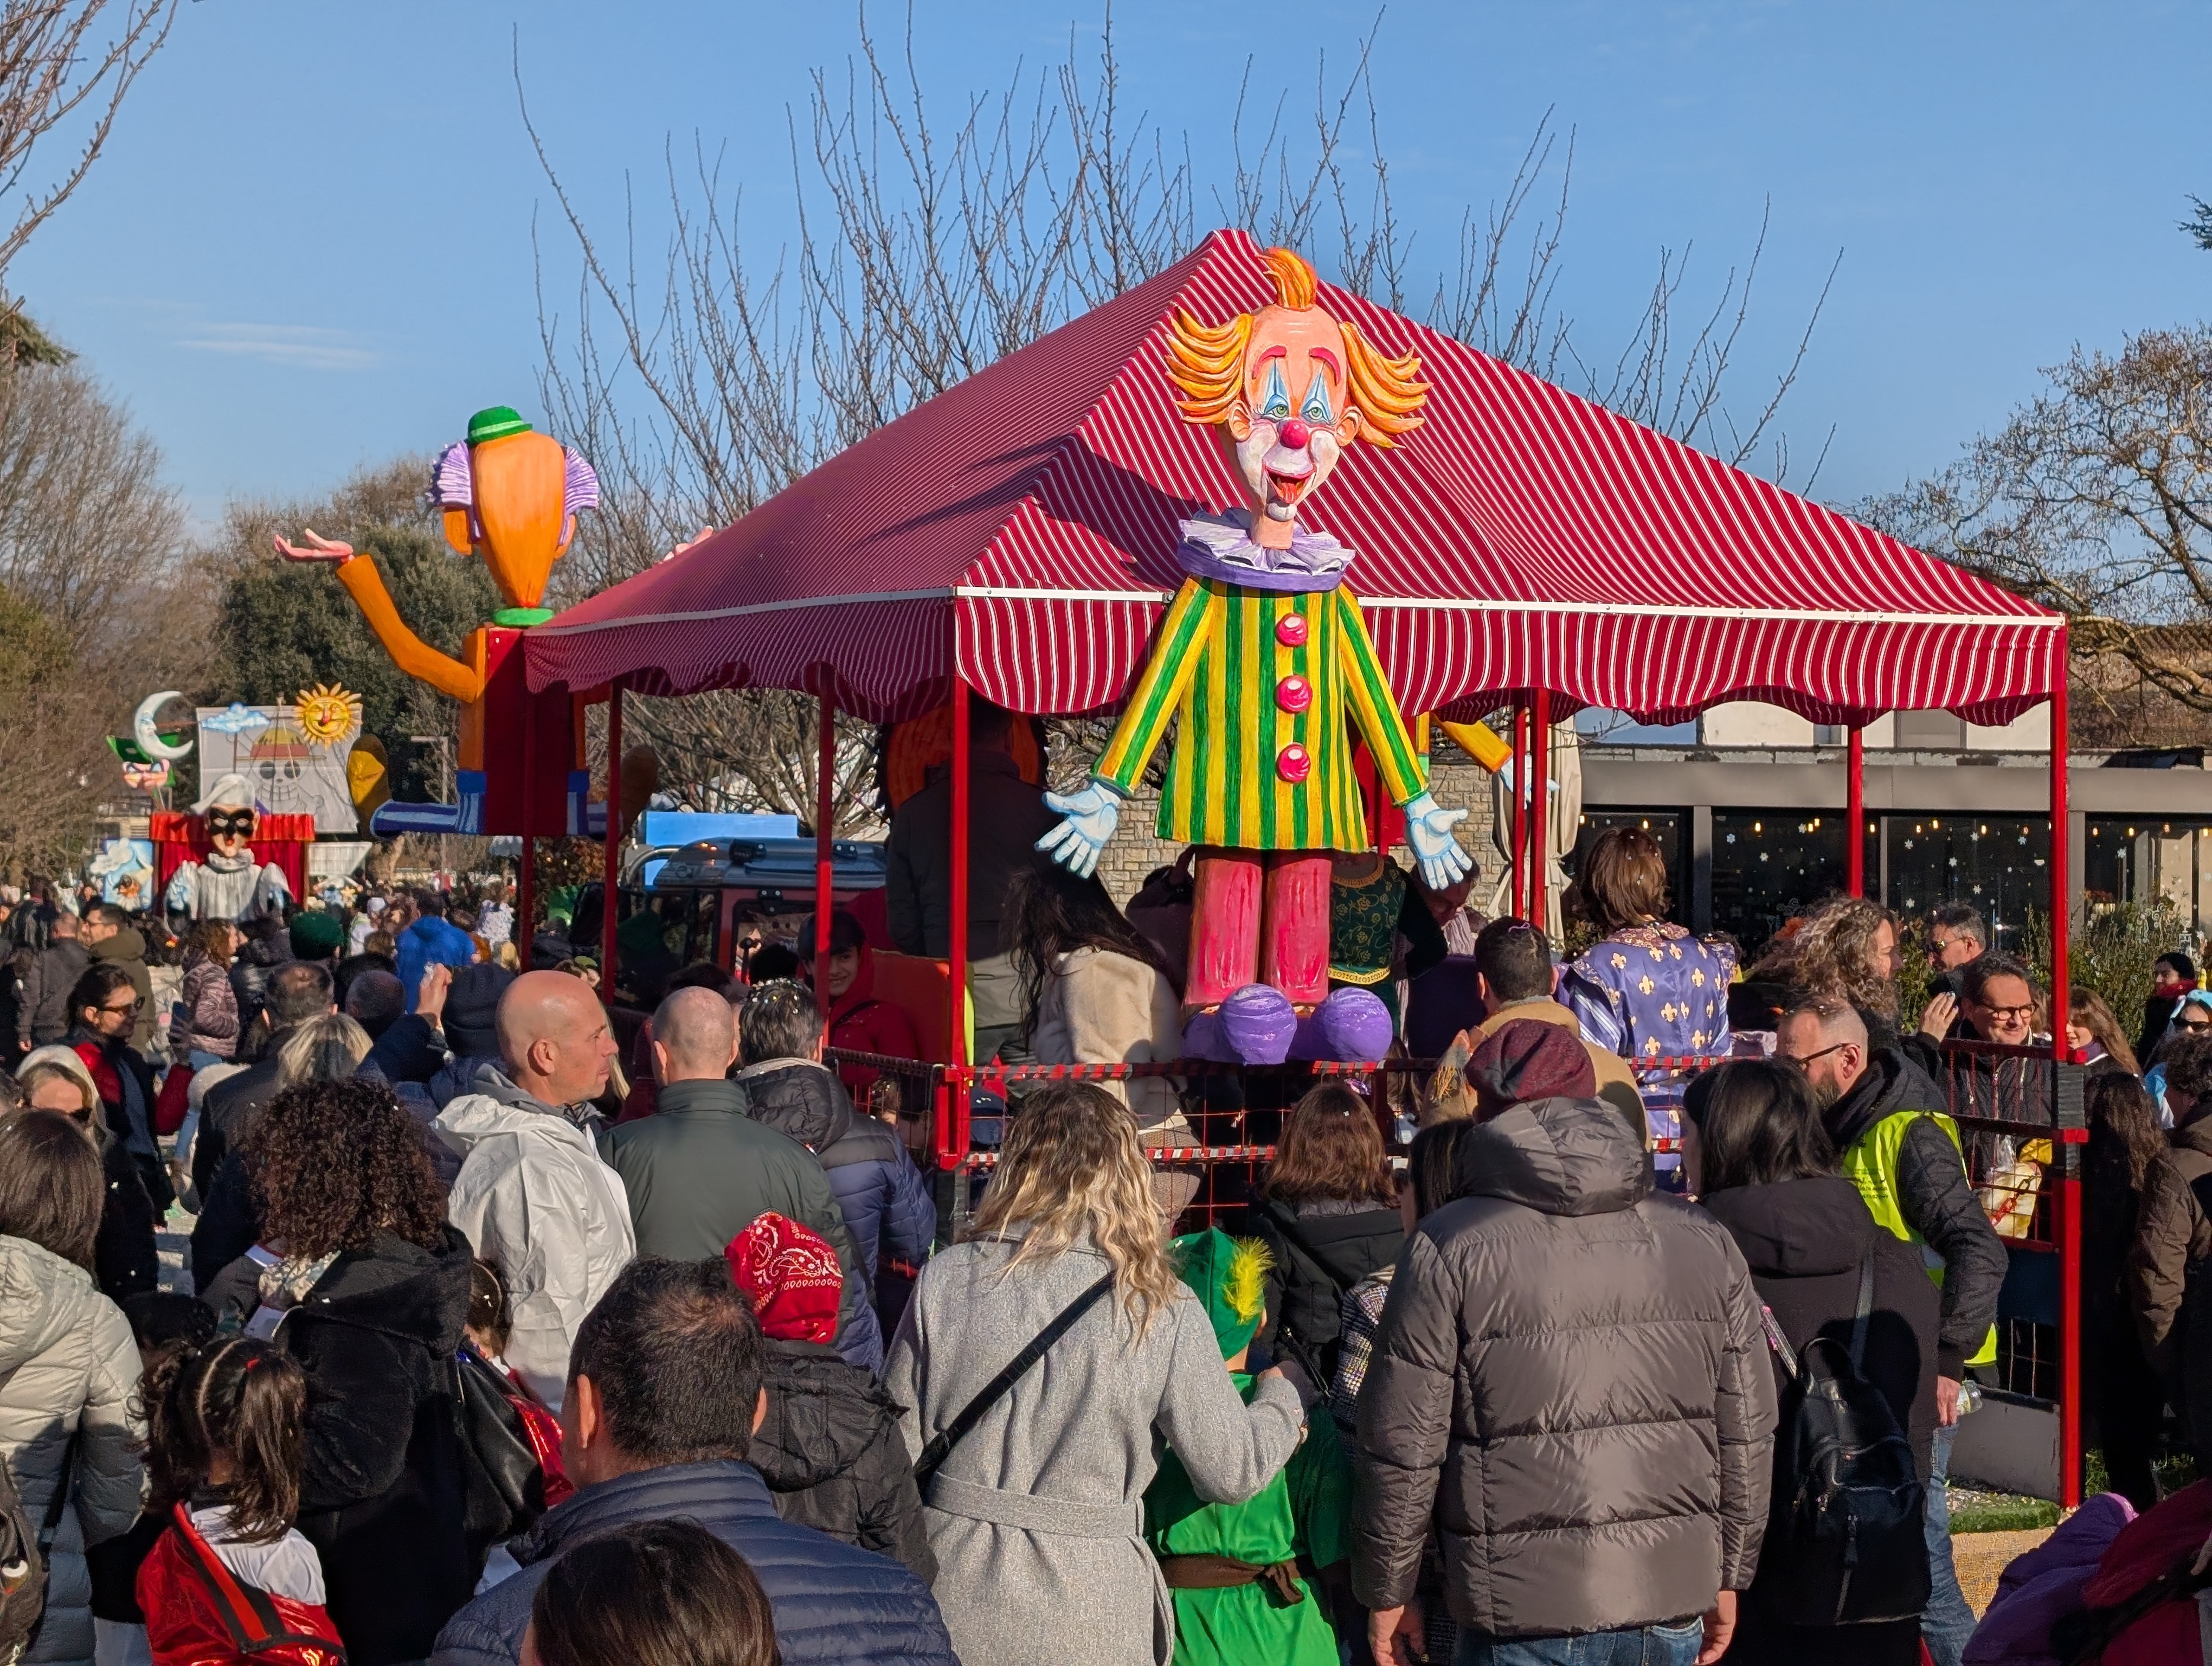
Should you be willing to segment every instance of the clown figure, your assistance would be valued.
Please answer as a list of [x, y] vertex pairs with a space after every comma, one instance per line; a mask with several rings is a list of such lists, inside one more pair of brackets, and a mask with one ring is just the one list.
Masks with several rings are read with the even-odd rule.
[[279, 915], [290, 898], [289, 885], [276, 863], [258, 863], [251, 845], [258, 822], [253, 792], [242, 775], [232, 772], [219, 778], [195, 808], [204, 815], [210, 850], [204, 860], [186, 860], [175, 870], [164, 897], [169, 910], [184, 912], [193, 921], [216, 919], [240, 921], [263, 915]]
[[1066, 818], [1039, 845], [1079, 873], [1090, 874], [1172, 719], [1179, 730], [1158, 815], [1160, 837], [1197, 845], [1185, 1053], [1271, 1064], [1289, 1056], [1378, 1057], [1391, 1039], [1388, 1010], [1365, 988], [1328, 992], [1332, 852], [1364, 851], [1370, 842], [1354, 767], [1354, 732], [1368, 744], [1383, 787], [1405, 812], [1407, 841], [1431, 890], [1446, 888], [1473, 866], [1449, 830], [1465, 813], [1437, 804], [1346, 576], [1356, 553], [1327, 534], [1300, 526], [1298, 512], [1356, 440], [1386, 447], [1419, 425], [1427, 393], [1416, 358], [1389, 359], [1355, 328], [1318, 307], [1314, 270], [1294, 252], [1275, 248], [1266, 256], [1278, 303], [1211, 327], [1180, 313], [1169, 325], [1169, 369], [1185, 420], [1218, 426], [1246, 502], [1239, 508], [1183, 521], [1177, 557], [1185, 575], [1118, 725], [1083, 788], [1047, 800]]

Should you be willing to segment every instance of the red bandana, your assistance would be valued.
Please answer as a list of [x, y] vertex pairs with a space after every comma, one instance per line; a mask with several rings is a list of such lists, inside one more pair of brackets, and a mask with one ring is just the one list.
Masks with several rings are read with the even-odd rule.
[[731, 1241], [724, 1254], [735, 1283], [749, 1296], [763, 1334], [773, 1339], [830, 1343], [836, 1333], [843, 1274], [835, 1251], [825, 1239], [808, 1227], [773, 1212], [763, 1213]]

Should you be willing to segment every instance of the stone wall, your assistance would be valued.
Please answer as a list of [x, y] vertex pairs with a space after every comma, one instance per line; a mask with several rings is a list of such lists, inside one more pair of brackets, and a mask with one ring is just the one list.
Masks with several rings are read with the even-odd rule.
[[[1156, 795], [1133, 797], [1123, 806], [1116, 833], [1101, 858], [1097, 875], [1117, 902], [1125, 905], [1154, 868], [1174, 864], [1182, 851], [1179, 846], [1155, 836], [1159, 806]], [[1491, 843], [1492, 800], [1489, 775], [1454, 751], [1449, 760], [1440, 756], [1432, 765], [1431, 788], [1439, 801], [1449, 807], [1465, 807], [1470, 812], [1456, 829], [1463, 845], [1474, 854], [1483, 876], [1474, 892], [1479, 906], [1486, 901], [1500, 873], [1499, 860]], [[1409, 852], [1401, 845], [1394, 851], [1395, 859], [1409, 869], [1413, 866]]]

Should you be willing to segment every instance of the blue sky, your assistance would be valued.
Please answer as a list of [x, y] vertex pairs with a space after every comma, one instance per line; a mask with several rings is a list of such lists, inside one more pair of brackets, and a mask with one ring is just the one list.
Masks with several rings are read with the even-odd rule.
[[[1693, 295], [1747, 253], [1768, 201], [1773, 212], [1754, 319], [1740, 357], [1750, 373], [1779, 366], [1838, 250], [1843, 264], [1784, 422], [1801, 456], [1835, 435], [1816, 494], [1844, 502], [1942, 465], [1972, 433], [1996, 425], [2075, 343], [2113, 347], [2125, 331], [2203, 317], [2212, 261], [2174, 229], [2191, 192], [2212, 197], [2203, 99], [2212, 10], [2179, 4], [1601, 3], [1472, 4], [1398, 0], [1383, 17], [1375, 58], [1401, 216], [1418, 230], [1417, 271], [1443, 258], [1465, 206], [1492, 198], [1546, 110], [1576, 132], [1577, 163], [1559, 296], [1587, 350], [1613, 347], [1640, 311], [1660, 246], [1693, 247]], [[520, 127], [510, 66], [518, 48], [534, 112], [556, 160], [598, 223], [616, 231], [626, 172], [651, 195], [668, 138], [726, 146], [726, 170], [747, 184], [747, 227], [771, 244], [787, 223], [787, 111], [803, 107], [814, 65], [840, 66], [855, 42], [855, 10], [838, 5], [387, 0], [194, 0], [137, 91], [90, 181], [15, 264], [9, 283], [154, 434], [195, 512], [211, 517], [228, 495], [313, 493], [361, 465], [457, 438], [470, 410], [495, 401], [532, 405], [540, 356], [532, 243], [534, 220], [555, 295], [573, 295], [574, 253]], [[1267, 9], [1195, 0], [1125, 0], [1115, 11], [1130, 102], [1192, 131], [1201, 170], [1214, 173], [1243, 59], [1256, 52], [1255, 86], [1291, 88], [1292, 112], [1309, 108], [1317, 46], [1340, 61], [1372, 14], [1310, 6], [1283, 13], [1319, 35], [1253, 37]], [[1094, 36], [1103, 10], [1035, 0], [916, 0], [916, 48], [925, 81], [945, 107], [1063, 54], [1070, 26]]]

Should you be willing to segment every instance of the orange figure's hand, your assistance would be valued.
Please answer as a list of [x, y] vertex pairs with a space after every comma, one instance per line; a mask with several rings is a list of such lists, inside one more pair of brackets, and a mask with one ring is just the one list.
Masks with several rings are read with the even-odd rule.
[[308, 527], [305, 532], [306, 547], [293, 544], [280, 535], [275, 536], [273, 540], [276, 550], [288, 560], [307, 562], [343, 562], [356, 557], [356, 552], [349, 544], [323, 538]]

